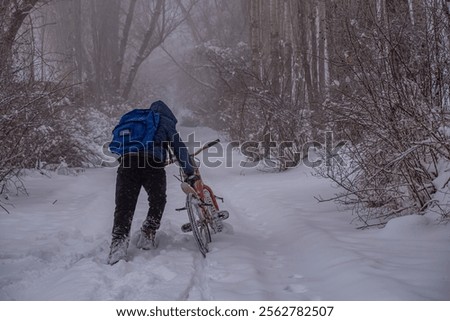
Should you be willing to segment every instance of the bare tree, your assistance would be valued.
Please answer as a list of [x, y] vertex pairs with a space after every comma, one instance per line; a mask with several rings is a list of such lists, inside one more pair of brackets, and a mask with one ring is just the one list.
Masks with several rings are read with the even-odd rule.
[[[46, 22], [41, 15], [41, 7], [32, 5], [38, 2], [26, 1], [1, 1], [2, 27], [0, 35], [2, 48], [0, 59], [2, 64], [0, 83], [0, 137], [2, 153], [0, 155], [0, 204], [8, 192], [26, 192], [21, 180], [20, 173], [25, 169], [33, 169], [41, 170], [46, 162], [56, 164], [65, 158], [70, 165], [81, 165], [83, 158], [87, 153], [76, 140], [73, 130], [75, 126], [79, 126], [72, 108], [71, 117], [67, 117], [66, 101], [68, 92], [65, 83], [66, 79], [52, 72], [47, 66], [42, 43], [45, 42], [45, 30]], [[39, 78], [35, 73], [40, 63], [41, 73]]]
[[47, 10], [56, 12], [57, 21], [55, 27], [50, 32], [48, 47], [58, 56], [67, 57], [65, 71], [76, 70], [77, 83], [83, 83], [84, 90], [98, 101], [126, 100], [130, 98], [135, 80], [143, 63], [167, 38], [184, 20], [195, 1], [184, 1], [182, 10], [178, 3], [159, 0], [128, 0], [124, 1], [114, 0], [95, 0], [91, 1], [81, 0], [68, 1], [63, 0], [54, 4]]
[[2, 0], [0, 3], [0, 76], [3, 82], [10, 78], [8, 76], [11, 72], [13, 57], [13, 46], [19, 31], [26, 18], [39, 0], [24, 0], [20, 1]]
[[[337, 72], [347, 77], [342, 84], [338, 80], [331, 90], [332, 98], [326, 105], [335, 130], [345, 135], [351, 143], [348, 156], [349, 166], [329, 175], [345, 190], [338, 199], [356, 206], [358, 215], [366, 225], [383, 224], [389, 218], [413, 212], [422, 212], [431, 208], [444, 208], [434, 197], [435, 192], [444, 187], [435, 184], [434, 180], [443, 170], [439, 164], [450, 161], [450, 147], [446, 130], [449, 118], [448, 91], [448, 33], [444, 7], [439, 2], [405, 1], [380, 1], [360, 8], [340, 3], [337, 7], [337, 13], [340, 17], [340, 30], [345, 30], [338, 38], [346, 53], [343, 63], [335, 66]], [[444, 217], [448, 210], [440, 211]]]

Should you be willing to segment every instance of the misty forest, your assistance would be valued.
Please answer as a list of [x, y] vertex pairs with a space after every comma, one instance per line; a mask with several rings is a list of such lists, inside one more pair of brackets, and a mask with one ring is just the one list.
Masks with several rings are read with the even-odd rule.
[[162, 99], [181, 112], [180, 125], [189, 127], [206, 126], [225, 133], [230, 140], [245, 141], [292, 141], [281, 149], [263, 149], [258, 160], [269, 159], [279, 172], [288, 171], [303, 160], [297, 156], [306, 142], [323, 141], [324, 134], [331, 132], [335, 141], [347, 141], [340, 153], [345, 165], [336, 162], [317, 170], [317, 174], [329, 178], [339, 187], [333, 200], [352, 207], [364, 226], [383, 224], [391, 218], [410, 213], [438, 212], [442, 219], [448, 218], [447, 205], [435, 197], [437, 191], [448, 188], [449, 180], [436, 183], [436, 178], [448, 171], [450, 158], [449, 126], [450, 82], [450, 3], [444, 0], [265, 0], [1, 0], [0, 5], [0, 191], [3, 195], [27, 191], [20, 178], [24, 169], [51, 170], [63, 164], [69, 168], [98, 166], [101, 159], [101, 146], [110, 139], [111, 130], [120, 115], [132, 108], [144, 108], [157, 99]]

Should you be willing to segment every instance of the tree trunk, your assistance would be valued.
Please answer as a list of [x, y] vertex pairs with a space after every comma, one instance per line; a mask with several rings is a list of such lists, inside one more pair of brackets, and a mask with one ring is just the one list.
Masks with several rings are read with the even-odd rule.
[[260, 73], [260, 0], [250, 0], [250, 40], [252, 56], [252, 66], [255, 73], [258, 74]]
[[279, 43], [280, 33], [278, 21], [278, 0], [271, 0], [270, 3], [270, 54], [269, 58], [270, 64], [270, 74], [269, 76], [271, 80], [272, 90], [275, 95], [280, 95], [280, 83], [279, 62], [280, 58]]
[[325, 0], [320, 0], [317, 7], [317, 11], [318, 31], [318, 65], [319, 63], [318, 70], [318, 90], [321, 100], [322, 100], [326, 91], [326, 69], [325, 65], [326, 61], [326, 49], [325, 47], [326, 39], [325, 18], [326, 12]]
[[309, 1], [308, 19], [309, 19], [310, 26], [308, 34], [310, 35], [309, 43], [308, 45], [311, 49], [311, 64], [310, 62], [312, 87], [314, 92], [312, 97], [316, 98], [311, 101], [315, 113], [319, 102], [319, 96], [318, 65], [319, 58], [318, 60], [317, 33], [317, 0], [313, 1]]
[[84, 63], [83, 62], [83, 54], [82, 29], [82, 5], [81, 0], [72, 0], [74, 8], [74, 26], [73, 30], [74, 34], [73, 33], [74, 41], [74, 51], [76, 66], [77, 73], [76, 74], [76, 82], [81, 83], [83, 80]]
[[95, 87], [98, 98], [103, 99], [109, 98], [114, 95], [114, 73], [113, 69], [118, 59], [119, 53], [119, 25], [120, 1], [116, 0], [96, 0], [91, 3], [92, 14], [91, 17], [92, 24], [93, 60]]
[[127, 45], [133, 19], [136, 4], [137, 0], [131, 0], [130, 2], [128, 11], [126, 17], [125, 24], [122, 31], [122, 35], [120, 41], [119, 49], [118, 58], [115, 64], [113, 74], [113, 86], [115, 92], [119, 92], [121, 84], [121, 80], [122, 72]]
[[16, 36], [25, 19], [34, 7], [38, 0], [23, 0], [20, 4], [15, 1], [7, 0], [3, 0], [0, 4], [0, 19], [1, 23], [0, 34], [0, 79], [5, 80], [9, 80], [13, 61], [13, 47]]
[[301, 3], [298, 7], [298, 15], [303, 31], [304, 32], [300, 32], [300, 40], [299, 45], [301, 49], [302, 59], [302, 64], [304, 75], [305, 82], [306, 86], [306, 92], [307, 96], [306, 103], [310, 106], [316, 99], [314, 94], [312, 78], [311, 72], [311, 68], [308, 57], [308, 51], [307, 30], [309, 30], [308, 25], [309, 27], [308, 20], [308, 14], [306, 10], [306, 6], [305, 3]]

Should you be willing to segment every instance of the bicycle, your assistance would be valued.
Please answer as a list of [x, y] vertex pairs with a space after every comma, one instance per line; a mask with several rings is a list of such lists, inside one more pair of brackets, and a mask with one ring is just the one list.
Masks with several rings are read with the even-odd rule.
[[[186, 233], [192, 231], [200, 251], [205, 258], [209, 251], [208, 244], [212, 241], [211, 237], [211, 233], [215, 234], [221, 232], [223, 228], [222, 221], [229, 217], [228, 211], [221, 211], [218, 206], [217, 199], [224, 201], [224, 199], [215, 195], [212, 189], [204, 183], [200, 174], [200, 161], [195, 157], [196, 155], [220, 142], [221, 140], [217, 139], [206, 144], [199, 150], [190, 155], [191, 163], [195, 165], [195, 173], [199, 178], [192, 186], [185, 182], [186, 176], [180, 166], [179, 177], [175, 176], [181, 183], [181, 188], [186, 195], [186, 203], [185, 207], [176, 209], [176, 211], [187, 211], [189, 219], [189, 223], [184, 224], [180, 229]], [[169, 164], [179, 162], [171, 155], [170, 155]]]

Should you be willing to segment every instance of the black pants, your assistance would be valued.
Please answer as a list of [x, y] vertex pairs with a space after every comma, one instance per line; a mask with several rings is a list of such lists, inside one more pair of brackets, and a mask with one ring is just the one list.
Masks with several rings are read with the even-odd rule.
[[149, 208], [147, 217], [143, 224], [143, 229], [151, 229], [156, 230], [159, 228], [166, 202], [166, 176], [164, 168], [159, 164], [142, 156], [132, 155], [134, 156], [125, 155], [122, 159], [117, 172], [115, 201], [114, 224], [112, 233], [113, 239], [123, 239], [129, 236], [131, 226], [139, 194], [142, 186], [143, 186], [148, 195]]

